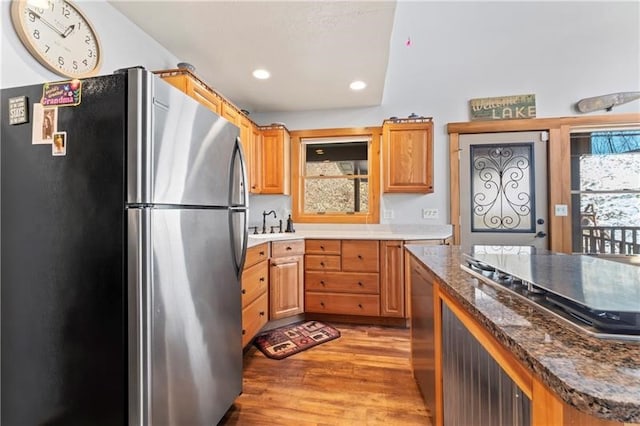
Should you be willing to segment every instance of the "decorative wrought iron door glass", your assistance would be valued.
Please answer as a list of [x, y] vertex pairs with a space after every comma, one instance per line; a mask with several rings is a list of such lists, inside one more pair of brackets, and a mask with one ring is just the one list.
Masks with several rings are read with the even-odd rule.
[[471, 231], [476, 232], [533, 232], [535, 228], [535, 199], [532, 195], [534, 190], [534, 174], [533, 143], [518, 144], [478, 145], [471, 145]]

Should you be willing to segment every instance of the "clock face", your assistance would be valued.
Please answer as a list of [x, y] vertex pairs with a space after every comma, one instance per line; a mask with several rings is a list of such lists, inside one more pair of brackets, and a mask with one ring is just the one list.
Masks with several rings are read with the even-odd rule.
[[73, 3], [63, 0], [14, 0], [11, 7], [11, 16], [14, 27], [20, 39], [34, 57], [50, 70], [60, 75], [74, 78], [85, 77], [93, 75], [98, 72], [101, 61], [100, 43], [92, 26], [85, 16]]

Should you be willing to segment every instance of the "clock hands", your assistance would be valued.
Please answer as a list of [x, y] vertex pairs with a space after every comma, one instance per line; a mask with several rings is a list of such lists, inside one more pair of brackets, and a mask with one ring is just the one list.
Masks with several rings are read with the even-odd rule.
[[60, 29], [46, 20], [39, 14], [29, 7], [28, 10], [35, 18], [37, 18], [61, 37], [65, 38], [71, 34], [75, 28], [75, 25], [69, 25], [64, 32], [60, 31]]

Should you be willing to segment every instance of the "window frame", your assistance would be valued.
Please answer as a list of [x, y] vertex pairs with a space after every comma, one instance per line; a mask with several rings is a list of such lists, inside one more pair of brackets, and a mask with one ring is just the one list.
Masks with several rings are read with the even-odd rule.
[[[340, 128], [303, 130], [290, 132], [291, 142], [291, 156], [292, 166], [291, 175], [292, 217], [295, 222], [304, 223], [353, 223], [376, 224], [380, 222], [380, 146], [382, 127], [363, 127], [359, 128]], [[369, 192], [368, 212], [342, 213], [304, 213], [304, 189], [305, 151], [303, 145], [305, 139], [324, 138], [334, 138], [339, 139], [347, 137], [360, 137], [370, 141], [368, 149], [368, 182]]]

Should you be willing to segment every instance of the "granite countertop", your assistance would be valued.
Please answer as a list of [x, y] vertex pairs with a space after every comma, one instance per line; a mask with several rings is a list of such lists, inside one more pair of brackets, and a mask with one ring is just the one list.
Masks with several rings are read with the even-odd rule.
[[581, 411], [596, 417], [622, 422], [640, 422], [640, 342], [634, 341], [600, 339], [581, 334], [547, 313], [535, 310], [529, 305], [506, 292], [481, 283], [470, 275], [460, 269], [459, 265], [463, 263], [462, 250], [459, 246], [413, 246], [409, 244], [405, 247], [446, 284], [440, 287], [456, 300], [531, 371], [565, 402]]
[[295, 233], [283, 233], [249, 234], [248, 245], [250, 247], [269, 241], [300, 239], [359, 239], [416, 241], [421, 240], [444, 240], [452, 236], [452, 225], [414, 225], [410, 224], [388, 225], [354, 225], [346, 224], [342, 225], [334, 224], [295, 224]]

